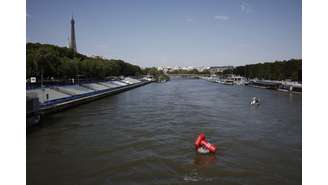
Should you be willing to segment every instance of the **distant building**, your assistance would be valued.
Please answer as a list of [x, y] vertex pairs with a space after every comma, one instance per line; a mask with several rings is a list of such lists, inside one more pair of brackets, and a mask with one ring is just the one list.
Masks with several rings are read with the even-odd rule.
[[234, 69], [234, 67], [232, 66], [213, 66], [209, 68], [209, 70], [211, 73], [215, 73], [222, 72], [229, 69]]
[[211, 67], [202, 66], [194, 68], [199, 72], [203, 72], [203, 71], [211, 69], [209, 68]]
[[76, 44], [75, 32], [75, 28], [74, 26], [75, 22], [73, 18], [73, 15], [72, 18], [70, 22], [71, 24], [70, 36], [69, 43], [69, 48], [73, 49], [75, 52], [77, 51]]
[[157, 70], [162, 71], [165, 73], [169, 72], [171, 69], [171, 67], [159, 66], [161, 67], [157, 67]]
[[188, 71], [197, 70], [199, 72], [203, 72], [207, 70], [210, 71], [211, 74], [216, 74], [214, 73], [222, 72], [229, 69], [234, 69], [234, 67], [232, 66], [214, 66], [210, 67], [206, 66], [200, 66], [196, 67], [192, 66], [176, 66], [172, 67], [164, 66], [161, 66], [157, 67], [157, 70], [162, 71], [166, 73], [166, 72], [170, 72], [178, 70], [183, 70]]

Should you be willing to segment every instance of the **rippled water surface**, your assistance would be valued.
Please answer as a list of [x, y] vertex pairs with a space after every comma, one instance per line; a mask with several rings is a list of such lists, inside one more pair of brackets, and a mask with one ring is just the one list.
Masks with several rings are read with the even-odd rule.
[[[34, 129], [27, 134], [27, 184], [35, 185], [110, 184], [239, 184], [245, 185], [296, 184], [301, 184], [302, 159], [302, 122], [301, 118], [302, 106], [302, 96], [280, 92], [249, 87], [229, 86], [211, 83], [206, 81], [177, 78], [167, 83], [154, 83], [112, 96], [59, 113], [47, 117], [39, 128]], [[203, 156], [195, 153], [193, 143], [199, 132], [204, 132], [208, 140], [218, 146], [218, 151], [217, 155]], [[257, 107], [252, 107], [248, 104], [254, 95], [263, 100], [261, 105]]]

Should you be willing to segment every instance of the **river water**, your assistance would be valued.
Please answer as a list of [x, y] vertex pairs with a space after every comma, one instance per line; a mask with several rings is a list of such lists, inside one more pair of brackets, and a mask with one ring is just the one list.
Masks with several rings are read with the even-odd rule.
[[[154, 83], [128, 91], [49, 116], [42, 121], [42, 126], [27, 133], [27, 184], [36, 185], [57, 185], [88, 184], [92, 185], [119, 184], [239, 184], [247, 185], [294, 184], [302, 184], [302, 96], [288, 93], [249, 87], [229, 86], [212, 83], [202, 80], [175, 78], [166, 83]], [[209, 142], [216, 144], [219, 151], [214, 155], [200, 155], [195, 153], [193, 144], [199, 132], [204, 132]], [[249, 102], [254, 95], [262, 100], [261, 106], [256, 107], [249, 106]]]

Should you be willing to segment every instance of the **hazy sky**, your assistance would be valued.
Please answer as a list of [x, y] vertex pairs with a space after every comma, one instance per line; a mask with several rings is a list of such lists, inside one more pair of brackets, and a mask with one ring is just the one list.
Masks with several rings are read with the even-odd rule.
[[77, 49], [80, 53], [88, 55], [97, 55], [109, 58], [123, 59], [128, 62], [143, 66], [194, 66], [237, 65], [295, 58], [301, 58], [302, 39], [301, 26], [301, 0], [92, 0], [27, 0], [27, 42], [36, 42], [53, 44], [61, 46], [67, 46], [70, 29], [70, 18], [74, 13], [77, 45]]

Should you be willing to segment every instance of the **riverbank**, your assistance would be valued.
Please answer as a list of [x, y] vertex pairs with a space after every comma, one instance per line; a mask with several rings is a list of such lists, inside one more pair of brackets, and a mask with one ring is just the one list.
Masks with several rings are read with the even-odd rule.
[[55, 86], [36, 89], [31, 90], [27, 90], [27, 112], [26, 116], [27, 120], [27, 128], [31, 127], [38, 124], [40, 120], [43, 116], [65, 110], [76, 106], [96, 100], [107, 96], [115, 94], [135, 88], [145, 85], [152, 82], [147, 80], [139, 80], [131, 78], [125, 78], [121, 80], [111, 81], [106, 81], [94, 83], [73, 85], [61, 86]]
[[284, 92], [295, 93], [301, 93], [302, 91], [302, 84], [297, 82], [287, 81], [283, 81], [263, 80], [248, 80], [244, 77], [238, 76], [232, 76], [228, 78], [221, 78], [214, 76], [210, 76], [212, 77], [201, 77], [199, 78], [210, 82], [228, 85], [243, 85], [257, 88], [275, 90]]

